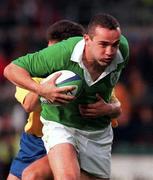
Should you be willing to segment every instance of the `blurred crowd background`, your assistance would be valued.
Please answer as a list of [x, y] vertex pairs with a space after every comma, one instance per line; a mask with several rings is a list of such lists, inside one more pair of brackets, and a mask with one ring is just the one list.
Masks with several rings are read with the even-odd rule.
[[46, 35], [46, 30], [49, 25], [60, 19], [67, 19], [76, 21], [86, 27], [92, 15], [99, 12], [105, 12], [114, 15], [119, 21], [121, 25], [123, 34], [128, 38], [130, 47], [130, 56], [129, 63], [123, 72], [120, 80], [116, 88], [116, 95], [122, 103], [123, 112], [118, 120], [119, 126], [114, 129], [115, 139], [114, 138], [113, 153], [116, 154], [153, 154], [153, 32], [153, 0], [130, 0], [126, 1], [122, 0], [76, 0], [78, 1], [70, 0], [66, 1], [62, 0], [0, 0], [0, 179], [5, 179], [9, 169], [11, 160], [15, 155], [18, 148], [20, 134], [26, 121], [27, 115], [22, 108], [16, 101], [14, 97], [15, 86], [8, 82], [3, 76], [3, 70], [6, 65], [14, 59], [22, 55], [39, 50], [47, 46]]

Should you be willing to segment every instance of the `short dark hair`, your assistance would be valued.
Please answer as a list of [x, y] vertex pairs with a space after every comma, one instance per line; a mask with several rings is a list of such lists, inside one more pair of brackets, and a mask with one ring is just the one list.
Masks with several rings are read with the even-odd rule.
[[119, 27], [120, 27], [120, 25], [116, 18], [108, 14], [102, 13], [100, 14], [98, 14], [92, 17], [88, 25], [87, 32], [89, 35], [93, 35], [96, 27], [99, 26], [105, 28], [107, 28], [111, 30], [115, 29]]
[[66, 39], [70, 37], [77, 36], [83, 36], [83, 35], [85, 32], [84, 27], [82, 25], [69, 20], [64, 20], [66, 19], [62, 20], [56, 22], [49, 27], [47, 31], [47, 40], [54, 41], [60, 41]]

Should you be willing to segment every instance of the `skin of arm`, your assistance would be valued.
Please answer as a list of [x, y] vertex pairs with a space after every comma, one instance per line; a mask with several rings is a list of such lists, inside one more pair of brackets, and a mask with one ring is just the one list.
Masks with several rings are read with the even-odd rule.
[[22, 105], [25, 110], [25, 111], [29, 113], [38, 109], [41, 108], [39, 101], [39, 97], [36, 93], [30, 92], [26, 95], [26, 96], [24, 100]]
[[[16, 85], [16, 90], [15, 97], [18, 101], [19, 102], [20, 102], [22, 106], [27, 113], [29, 113], [33, 111], [37, 111], [41, 109], [39, 101], [39, 96], [35, 93], [29, 91], [23, 88], [21, 88], [17, 86]], [[33, 80], [39, 84], [40, 84], [40, 83], [42, 79], [43, 78], [32, 78]]]
[[61, 75], [61, 73], [57, 73], [53, 78], [45, 83], [41, 84], [36, 83], [32, 78], [29, 73], [29, 72], [22, 68], [12, 63], [10, 63], [4, 70], [4, 76], [11, 82], [19, 87], [24, 88], [37, 94], [47, 99], [52, 102], [67, 103], [70, 101], [75, 99], [75, 97], [71, 95], [67, 95], [64, 93], [71, 91], [75, 89], [75, 87], [74, 86], [60, 87], [61, 88], [56, 87], [55, 82], [57, 78]]
[[5, 67], [4, 71], [4, 75], [8, 80], [14, 84], [19, 87], [24, 88], [30, 91], [37, 92], [38, 88], [39, 88], [39, 84], [36, 83], [30, 76], [30, 75], [25, 69], [18, 66], [12, 63], [11, 63]]

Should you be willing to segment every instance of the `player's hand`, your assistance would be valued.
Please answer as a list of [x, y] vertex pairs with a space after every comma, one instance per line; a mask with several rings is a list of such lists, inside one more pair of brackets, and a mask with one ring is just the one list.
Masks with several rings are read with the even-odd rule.
[[108, 115], [112, 109], [112, 108], [111, 104], [105, 102], [101, 96], [97, 94], [96, 97], [97, 95], [97, 102], [93, 103], [94, 104], [79, 105], [79, 109], [82, 116], [89, 118], [96, 118], [96, 117]]
[[68, 103], [76, 98], [75, 97], [75, 96], [65, 94], [75, 89], [75, 87], [73, 86], [57, 87], [55, 81], [56, 83], [57, 78], [63, 73], [58, 73], [56, 74], [48, 81], [44, 83], [40, 84], [39, 95], [47, 99], [48, 99], [48, 101], [52, 103], [56, 103], [63, 104]]

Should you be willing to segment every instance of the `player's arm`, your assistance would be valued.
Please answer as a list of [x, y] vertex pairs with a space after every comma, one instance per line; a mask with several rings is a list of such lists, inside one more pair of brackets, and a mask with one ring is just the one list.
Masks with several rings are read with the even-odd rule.
[[[73, 96], [65, 94], [70, 91], [74, 90], [74, 86], [56, 87], [55, 83], [56, 79], [60, 76], [60, 74], [56, 74], [52, 79], [47, 82], [43, 84], [38, 84], [32, 80], [31, 76], [36, 77], [44, 77], [50, 74], [56, 70], [56, 68], [59, 68], [59, 64], [62, 64], [67, 63], [66, 58], [68, 54], [69, 56], [69, 52], [68, 50], [65, 54], [65, 48], [63, 48], [63, 42], [61, 42], [46, 48], [34, 53], [25, 55], [25, 56], [20, 57], [5, 67], [4, 72], [4, 76], [13, 83], [18, 86], [24, 88], [37, 94], [47, 99], [52, 102], [67, 103], [76, 98]], [[64, 43], [65, 47], [69, 50], [69, 44]], [[61, 59], [61, 62], [59, 63], [59, 59]]]
[[61, 75], [60, 73], [55, 75], [52, 79], [45, 83], [41, 84], [37, 84], [32, 78], [27, 70], [12, 63], [10, 63], [4, 70], [4, 76], [13, 83], [18, 86], [24, 88], [45, 98], [52, 102], [67, 103], [75, 98], [74, 96], [64, 94], [70, 91], [74, 90], [75, 87], [74, 86], [60, 87], [56, 87], [55, 82], [57, 78]]
[[38, 109], [39, 107], [40, 109], [39, 97], [36, 93], [30, 92], [26, 95], [26, 96], [24, 100], [22, 105], [25, 110], [25, 111], [29, 113]]
[[105, 102], [101, 96], [97, 94], [97, 102], [92, 104], [82, 105], [79, 106], [80, 112], [83, 115], [81, 116], [95, 118], [99, 116], [109, 116], [110, 118], [114, 118], [118, 117], [121, 113], [121, 105], [119, 101], [116, 97], [114, 92], [113, 92], [109, 103]]
[[[22, 105], [26, 112], [30, 112], [34, 111], [38, 109], [40, 109], [41, 105], [40, 107], [39, 96], [39, 95], [35, 93], [31, 92], [28, 91], [28, 92], [24, 98]], [[40, 84], [40, 83], [42, 79], [40, 78], [33, 78], [33, 79], [36, 83]]]
[[14, 84], [19, 87], [24, 88], [30, 91], [37, 92], [39, 88], [39, 84], [36, 83], [31, 77], [28, 71], [25, 69], [13, 63], [11, 63], [5, 67], [4, 71], [4, 75], [8, 80]]
[[[40, 108], [39, 97], [38, 95], [32, 92], [29, 92], [28, 90], [18, 87], [16, 87], [16, 90], [15, 97], [17, 100], [22, 106], [25, 110], [27, 113], [28, 111], [28, 113], [33, 111], [39, 108]], [[39, 78], [35, 79], [35, 81], [39, 83], [40, 79], [41, 78], [37, 79]]]
[[[38, 95], [36, 93], [30, 92], [25, 89], [22, 89], [27, 87], [23, 85], [29, 82], [29, 90], [34, 88], [32, 87], [30, 87], [34, 83], [38, 84], [32, 79], [31, 78], [29, 74], [22, 68], [12, 63], [8, 65], [4, 71], [4, 75], [12, 82], [16, 85], [17, 85], [16, 90], [15, 96], [18, 101], [19, 102], [20, 102], [23, 107], [24, 108], [26, 112], [30, 112], [34, 110], [38, 105]], [[30, 81], [27, 79], [30, 77]], [[20, 87], [24, 87], [22, 88], [20, 88]], [[19, 87], [17, 86], [21, 86]]]
[[[31, 92], [28, 91], [28, 92], [24, 98], [22, 105], [26, 112], [30, 112], [35, 111], [41, 108], [39, 100], [39, 95], [35, 93]], [[42, 79], [40, 78], [33, 78], [33, 80], [39, 84], [40, 84], [40, 83]]]

